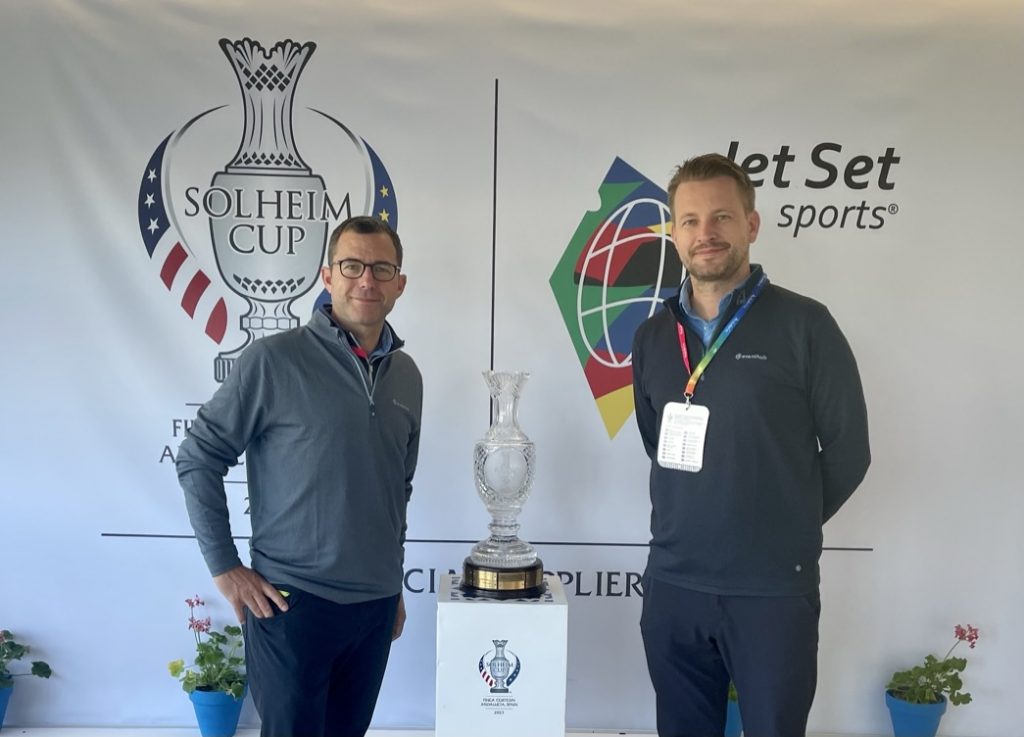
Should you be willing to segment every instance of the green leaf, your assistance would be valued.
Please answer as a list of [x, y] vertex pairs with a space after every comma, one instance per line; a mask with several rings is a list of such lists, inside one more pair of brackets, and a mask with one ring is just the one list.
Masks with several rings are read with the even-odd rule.
[[234, 625], [226, 625], [222, 631], [212, 630], [195, 633], [196, 652], [192, 666], [186, 666], [184, 660], [173, 661], [169, 666], [170, 672], [181, 680], [183, 690], [190, 694], [196, 690], [229, 693], [236, 698], [240, 698], [244, 693], [246, 678], [244, 670], [243, 631], [241, 627]]
[[886, 687], [896, 697], [913, 704], [936, 704], [945, 694], [951, 704], [956, 705], [970, 702], [970, 694], [960, 693], [964, 685], [959, 675], [966, 666], [966, 659], [949, 657], [940, 661], [933, 655], [927, 655], [922, 664], [906, 670], [895, 672]]
[[52, 670], [48, 664], [42, 661], [33, 661], [31, 668], [31, 674], [43, 678], [49, 678], [52, 674]]
[[212, 630], [209, 634], [209, 638], [210, 642], [216, 645], [223, 645], [227, 643], [227, 639], [224, 635], [220, 633]]

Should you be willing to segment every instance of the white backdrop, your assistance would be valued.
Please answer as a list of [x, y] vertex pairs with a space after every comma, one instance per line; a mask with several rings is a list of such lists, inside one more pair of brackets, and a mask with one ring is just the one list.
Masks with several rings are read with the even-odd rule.
[[[409, 286], [392, 317], [425, 379], [424, 433], [409, 526], [407, 631], [394, 650], [374, 723], [378, 728], [433, 725], [434, 605], [429, 571], [456, 568], [488, 522], [472, 487], [469, 452], [487, 425], [487, 395], [478, 373], [490, 363], [492, 200], [496, 204], [495, 366], [532, 371], [519, 419], [538, 447], [538, 479], [520, 522], [552, 571], [562, 571], [570, 598], [569, 727], [652, 729], [655, 717], [637, 628], [640, 600], [625, 583], [643, 569], [648, 535], [647, 464], [631, 417], [616, 434], [606, 430], [549, 282], [617, 156], [662, 188], [677, 162], [707, 150], [767, 155], [758, 202], [765, 226], [753, 253], [775, 282], [827, 302], [857, 353], [869, 404], [874, 461], [865, 484], [825, 530], [830, 549], [823, 554], [821, 673], [810, 729], [847, 734], [888, 732], [882, 689], [890, 673], [950, 645], [953, 624], [971, 622], [983, 632], [964, 677], [976, 703], [948, 711], [944, 734], [1010, 736], [1020, 730], [1012, 699], [1021, 686], [1021, 485], [1014, 460], [1022, 445], [1018, 276], [1024, 261], [1013, 227], [1022, 191], [1022, 17], [1017, 2], [653, 2], [449, 2], [137, 3], [9, 0], [0, 7], [3, 278], [4, 412], [0, 450], [4, 550], [0, 619], [55, 667], [52, 681], [22, 680], [7, 716], [14, 725], [181, 725], [194, 723], [190, 705], [165, 670], [166, 661], [191, 654], [184, 597], [200, 592], [221, 622], [228, 621], [192, 539], [171, 461], [184, 423], [214, 390], [213, 359], [238, 343], [241, 303], [218, 275], [204, 216], [188, 216], [184, 183], [205, 188], [237, 149], [243, 115], [238, 84], [218, 44], [220, 38], [317, 43], [294, 97], [297, 148], [332, 193], [350, 192], [353, 210], [369, 211], [365, 144], [379, 154], [399, 206]], [[212, 279], [192, 319], [181, 308], [188, 282], [161, 283], [162, 253], [149, 257], [138, 218], [146, 164], [163, 139], [178, 132], [165, 186], [193, 259], [181, 267]], [[219, 297], [227, 308], [226, 336], [218, 346], [203, 331]], [[810, 157], [821, 143], [840, 178], [824, 189], [807, 185], [828, 173]], [[794, 227], [799, 210], [825, 220], [850, 207], [847, 225]], [[245, 535], [244, 484], [234, 484], [237, 535]], [[497, 196], [492, 198], [496, 79], [498, 83]], [[842, 168], [857, 156], [871, 170], [844, 183]], [[295, 315], [309, 316], [315, 289], [296, 303]], [[364, 143], [352, 149], [339, 126], [311, 109], [330, 116]], [[793, 156], [775, 180], [774, 154]]]

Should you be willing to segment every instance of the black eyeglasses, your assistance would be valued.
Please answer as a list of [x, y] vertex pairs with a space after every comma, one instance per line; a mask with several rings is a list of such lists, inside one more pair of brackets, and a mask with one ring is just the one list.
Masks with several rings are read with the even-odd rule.
[[366, 268], [370, 267], [374, 280], [381, 282], [387, 282], [393, 280], [398, 274], [400, 267], [385, 261], [368, 263], [356, 259], [348, 258], [334, 262], [339, 268], [342, 275], [347, 278], [356, 279], [362, 276]]

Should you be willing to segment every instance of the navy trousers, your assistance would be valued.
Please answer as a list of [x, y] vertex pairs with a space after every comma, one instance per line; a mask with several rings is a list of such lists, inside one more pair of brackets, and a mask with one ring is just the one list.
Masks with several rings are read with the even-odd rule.
[[399, 595], [355, 604], [339, 604], [282, 584], [279, 589], [289, 591], [287, 612], [276, 610], [273, 617], [259, 619], [247, 611], [245, 639], [246, 667], [250, 690], [262, 722], [261, 737], [362, 737], [369, 727], [388, 659]]
[[745, 737], [800, 737], [806, 733], [806, 721], [816, 690], [818, 633], [820, 602], [817, 592], [804, 596], [724, 596], [697, 592], [649, 578], [645, 579], [641, 627], [648, 668], [655, 692], [657, 728], [660, 737], [720, 737], [724, 731], [729, 679], [736, 684]]

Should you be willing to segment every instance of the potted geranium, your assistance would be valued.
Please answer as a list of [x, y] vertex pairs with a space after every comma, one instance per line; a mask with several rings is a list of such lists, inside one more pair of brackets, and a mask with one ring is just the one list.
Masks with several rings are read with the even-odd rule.
[[192, 701], [202, 737], [230, 737], [235, 734], [246, 689], [242, 634], [241, 627], [227, 624], [220, 632], [213, 629], [210, 617], [200, 618], [195, 617], [195, 609], [206, 603], [197, 595], [185, 600], [189, 608], [188, 629], [193, 632], [196, 648], [195, 663], [187, 668], [182, 658], [169, 663], [170, 674], [181, 681], [183, 689]]
[[50, 666], [42, 661], [32, 661], [29, 673], [12, 673], [9, 667], [12, 662], [20, 660], [30, 652], [30, 648], [15, 641], [13, 633], [7, 630], [0, 630], [0, 728], [2, 726], [8, 704], [13, 690], [15, 676], [31, 675], [43, 678], [49, 678], [52, 673]]
[[942, 659], [929, 654], [921, 665], [895, 672], [886, 687], [886, 700], [896, 737], [933, 737], [937, 732], [939, 723], [948, 703], [955, 705], [970, 703], [972, 699], [971, 694], [963, 690], [961, 674], [966, 667], [966, 657], [952, 657], [953, 650], [962, 642], [967, 642], [970, 649], [974, 648], [979, 636], [979, 630], [969, 624], [965, 627], [958, 624], [954, 629], [955, 641]]
[[738, 693], [734, 683], [731, 680], [728, 689], [727, 714], [724, 732], [724, 737], [740, 737], [742, 733], [742, 720], [739, 708], [738, 699]]

